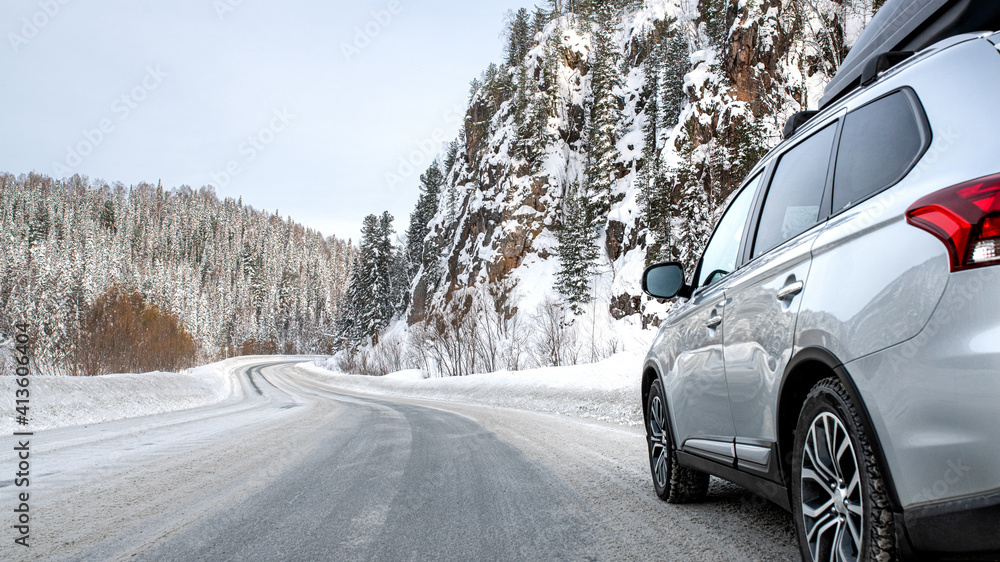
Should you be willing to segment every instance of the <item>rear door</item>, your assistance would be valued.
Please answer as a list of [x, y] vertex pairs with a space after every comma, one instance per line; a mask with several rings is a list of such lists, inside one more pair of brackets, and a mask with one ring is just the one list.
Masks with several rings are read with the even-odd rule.
[[726, 328], [724, 340], [724, 357], [735, 430], [735, 447], [740, 469], [776, 476], [777, 465], [771, 457], [772, 445], [776, 440], [775, 409], [781, 376], [791, 357], [796, 319], [801, 302], [801, 295], [806, 291], [811, 260], [811, 249], [827, 216], [823, 202], [831, 174], [831, 165], [839, 123], [834, 121], [790, 148], [779, 157], [763, 199], [758, 205], [759, 212], [752, 246], [748, 247], [750, 262], [730, 279], [726, 291]]

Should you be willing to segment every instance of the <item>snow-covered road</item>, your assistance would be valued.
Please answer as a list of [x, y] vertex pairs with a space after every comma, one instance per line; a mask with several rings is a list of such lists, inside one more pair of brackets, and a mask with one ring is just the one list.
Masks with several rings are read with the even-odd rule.
[[[642, 428], [572, 416], [458, 402], [370, 395], [344, 388], [345, 377], [322, 377], [286, 361], [260, 359], [240, 365], [230, 397], [213, 405], [137, 418], [39, 431], [31, 438], [31, 549], [13, 545], [11, 536], [0, 541], [0, 559], [258, 559], [590, 559], [772, 560], [797, 558], [789, 515], [777, 507], [737, 487], [714, 479], [708, 502], [684, 507], [662, 503], [651, 491]], [[17, 470], [9, 452], [0, 458], [0, 509], [11, 514], [16, 490], [8, 478]], [[0, 446], [8, 452], [17, 444], [6, 434]]]

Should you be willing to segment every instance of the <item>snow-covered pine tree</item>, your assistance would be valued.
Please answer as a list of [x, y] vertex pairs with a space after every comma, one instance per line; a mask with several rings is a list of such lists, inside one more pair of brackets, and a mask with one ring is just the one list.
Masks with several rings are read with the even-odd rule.
[[712, 46], [718, 50], [720, 60], [724, 58], [729, 47], [728, 42], [730, 23], [728, 11], [731, 0], [699, 0], [699, 12], [701, 16], [701, 25]]
[[643, 94], [646, 103], [644, 129], [644, 167], [639, 175], [640, 199], [645, 211], [645, 222], [652, 236], [646, 246], [646, 262], [651, 263], [674, 259], [675, 255], [671, 248], [672, 220], [675, 210], [675, 185], [668, 177], [668, 170], [664, 167], [661, 156], [667, 136], [677, 124], [684, 102], [683, 79], [690, 66], [687, 42], [675, 28], [673, 32], [651, 47], [649, 54], [643, 65], [646, 78]]
[[544, 30], [545, 26], [555, 17], [553, 12], [546, 10], [540, 6], [536, 6], [532, 17], [530, 29], [531, 34], [531, 38], [533, 44], [535, 37]]
[[659, 128], [662, 134], [677, 125], [686, 97], [683, 89], [684, 83], [684, 77], [691, 69], [689, 46], [687, 41], [676, 28], [672, 34], [661, 42], [662, 48], [658, 61], [661, 69], [661, 100]]
[[443, 172], [446, 177], [452, 170], [459, 159], [460, 151], [462, 147], [458, 139], [455, 139], [450, 142], [446, 151], [445, 152], [445, 157], [443, 163]]
[[420, 267], [426, 263], [425, 256], [427, 249], [425, 248], [426, 238], [430, 230], [429, 224], [437, 212], [440, 195], [445, 179], [439, 163], [436, 159], [431, 165], [420, 177], [420, 194], [414, 210], [410, 216], [410, 222], [406, 234], [406, 245], [405, 256], [408, 263], [406, 268], [408, 279], [412, 279], [417, 273]]
[[530, 14], [526, 8], [521, 8], [510, 16], [510, 21], [507, 28], [508, 42], [506, 53], [506, 65], [508, 69], [512, 69], [520, 65], [530, 48], [531, 36]]
[[363, 331], [361, 326], [360, 311], [359, 307], [364, 301], [363, 293], [365, 281], [361, 264], [361, 252], [355, 254], [351, 268], [351, 273], [347, 291], [342, 297], [338, 306], [338, 315], [335, 325], [335, 337], [334, 346], [338, 349], [354, 349], [363, 342]]
[[391, 295], [391, 303], [393, 311], [393, 317], [400, 317], [405, 313], [409, 304], [411, 277], [408, 272], [409, 260], [407, 259], [405, 246], [394, 246], [392, 252], [393, 257], [392, 264], [392, 269], [390, 273]]
[[392, 276], [396, 260], [392, 239], [394, 231], [392, 226], [393, 216], [386, 210], [378, 219], [376, 237], [373, 246], [375, 251], [374, 260], [373, 282], [371, 294], [373, 312], [368, 330], [373, 342], [377, 343], [382, 330], [392, 321], [396, 311], [392, 281]]
[[678, 207], [679, 211], [678, 224], [674, 233], [674, 245], [678, 255], [678, 259], [684, 266], [685, 272], [693, 272], [713, 227], [712, 218], [712, 210], [709, 205], [709, 200], [700, 178], [687, 178], [682, 184]]
[[587, 219], [594, 227], [604, 223], [610, 210], [612, 185], [615, 174], [615, 164], [618, 158], [617, 142], [619, 133], [617, 124], [620, 110], [620, 101], [616, 94], [616, 89], [621, 87], [622, 79], [616, 53], [618, 49], [614, 43], [615, 21], [612, 16], [614, 8], [608, 4], [600, 4], [596, 9], [596, 23], [594, 27], [591, 69], [592, 77], [591, 87], [593, 99], [589, 114], [587, 156], [587, 183], [584, 196]]
[[573, 184], [565, 189], [562, 201], [562, 223], [557, 231], [559, 267], [556, 288], [575, 315], [582, 312], [581, 305], [590, 302], [592, 297], [591, 288], [591, 281], [598, 252], [598, 248], [594, 241], [595, 235], [593, 224], [587, 219], [586, 202], [581, 195], [579, 184]]
[[664, 68], [665, 46], [662, 41], [651, 47], [643, 64], [645, 79], [642, 95], [645, 101], [643, 131], [644, 142], [643, 155], [644, 164], [638, 176], [640, 201], [644, 208], [644, 219], [652, 239], [647, 242], [646, 255], [646, 263], [650, 264], [661, 260], [664, 247], [669, 247], [671, 206], [669, 199], [664, 197], [663, 175], [661, 156], [663, 131], [660, 126], [662, 121], [663, 72]]

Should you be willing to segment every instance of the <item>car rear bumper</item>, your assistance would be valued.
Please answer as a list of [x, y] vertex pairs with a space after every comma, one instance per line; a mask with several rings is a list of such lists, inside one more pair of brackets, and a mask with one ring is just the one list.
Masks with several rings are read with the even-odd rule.
[[906, 510], [902, 517], [908, 542], [916, 555], [923, 553], [952, 554], [974, 553], [991, 557], [1000, 557], [1000, 488], [990, 493], [918, 506]]

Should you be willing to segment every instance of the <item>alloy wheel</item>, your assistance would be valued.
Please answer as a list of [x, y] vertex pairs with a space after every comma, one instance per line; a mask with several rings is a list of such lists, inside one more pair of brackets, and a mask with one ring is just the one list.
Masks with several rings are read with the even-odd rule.
[[802, 517], [809, 551], [814, 561], [852, 562], [858, 560], [864, 526], [864, 500], [862, 492], [861, 471], [853, 443], [846, 427], [837, 416], [829, 412], [822, 412], [813, 419], [804, 442], [800, 483]]
[[669, 435], [666, 429], [665, 416], [665, 410], [660, 396], [653, 396], [650, 406], [649, 427], [650, 451], [653, 467], [653, 471], [658, 487], [664, 488], [668, 485], [669, 457]]

